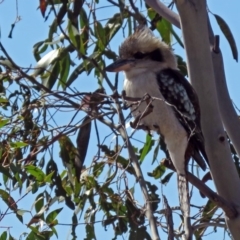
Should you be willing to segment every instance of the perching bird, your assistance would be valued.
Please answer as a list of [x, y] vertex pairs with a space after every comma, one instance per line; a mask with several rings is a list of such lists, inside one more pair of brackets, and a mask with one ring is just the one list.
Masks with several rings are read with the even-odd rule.
[[[174, 55], [170, 48], [156, 37], [149, 28], [141, 26], [137, 28], [134, 34], [127, 38], [122, 44], [119, 49], [119, 53], [120, 57], [117, 61], [105, 68], [105, 71], [114, 72], [124, 71], [125, 76], [124, 85], [126, 96], [136, 98], [141, 98], [148, 94], [154, 99], [152, 103], [153, 107], [152, 113], [143, 117], [140, 122], [150, 130], [158, 132], [165, 141], [171, 160], [177, 172], [178, 178], [178, 185], [180, 204], [184, 216], [185, 228], [190, 226], [189, 212], [190, 212], [189, 202], [188, 185], [186, 179], [186, 165], [191, 157], [196, 160], [200, 167], [204, 170], [207, 168], [204, 160], [208, 161], [204, 146], [204, 140], [200, 124], [200, 110], [197, 96], [192, 86], [184, 77], [178, 69], [176, 60]], [[131, 107], [133, 116], [136, 117], [143, 113], [146, 109], [147, 105], [146, 101], [142, 101], [138, 107], [135, 105]], [[187, 240], [189, 234], [185, 232]]]

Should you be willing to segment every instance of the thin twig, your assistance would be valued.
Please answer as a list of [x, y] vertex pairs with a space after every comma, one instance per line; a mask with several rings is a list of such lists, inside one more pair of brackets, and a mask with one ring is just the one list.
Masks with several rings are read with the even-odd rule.
[[132, 163], [139, 183], [143, 194], [146, 206], [146, 215], [149, 221], [152, 237], [153, 240], [160, 240], [160, 238], [157, 227], [156, 221], [153, 214], [151, 203], [151, 201], [148, 194], [147, 188], [139, 162], [127, 133], [126, 130], [125, 126], [125, 122], [121, 107], [120, 106], [117, 99], [113, 99], [115, 102], [119, 118], [120, 126], [118, 130], [124, 141], [127, 147], [129, 155], [130, 160]]
[[165, 213], [166, 220], [168, 231], [168, 240], [174, 240], [174, 227], [173, 229], [174, 222], [173, 224], [172, 210], [168, 204], [167, 198], [163, 195], [164, 205], [166, 210]]
[[216, 227], [227, 228], [226, 224], [217, 223], [213, 223], [205, 222], [207, 223], [202, 223], [197, 225], [193, 227], [193, 231], [195, 231], [202, 228], [210, 227], [213, 226], [211, 227]]
[[[222, 209], [229, 218], [232, 219], [236, 218], [238, 214], [237, 211], [232, 204], [228, 202], [212, 190], [200, 180], [192, 174], [191, 173], [187, 171], [186, 175], [189, 182], [196, 187], [206, 196]], [[171, 162], [169, 160], [165, 159], [163, 159], [161, 163], [162, 164], [168, 168], [174, 171], [175, 171], [175, 169]]]

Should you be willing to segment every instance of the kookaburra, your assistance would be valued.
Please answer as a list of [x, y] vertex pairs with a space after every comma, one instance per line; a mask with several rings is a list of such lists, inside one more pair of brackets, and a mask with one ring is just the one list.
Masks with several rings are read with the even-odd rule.
[[[134, 98], [141, 98], [147, 94], [153, 98], [153, 111], [149, 114], [141, 119], [141, 124], [145, 125], [148, 129], [158, 132], [165, 141], [171, 160], [178, 174], [180, 205], [184, 213], [185, 217], [189, 217], [189, 208], [188, 189], [186, 179], [186, 165], [190, 157], [196, 160], [200, 167], [205, 170], [206, 166], [204, 159], [207, 161], [204, 145], [204, 141], [200, 124], [200, 110], [197, 96], [192, 86], [184, 77], [178, 69], [176, 59], [171, 49], [164, 43], [154, 36], [151, 30], [145, 27], [138, 27], [134, 34], [127, 38], [122, 44], [119, 49], [119, 55], [120, 57], [117, 61], [105, 68], [106, 71], [113, 72], [123, 71], [125, 75], [124, 88], [126, 96]], [[132, 113], [135, 117], [143, 113], [146, 109], [147, 105], [146, 101], [142, 101], [138, 107], [132, 105]]]

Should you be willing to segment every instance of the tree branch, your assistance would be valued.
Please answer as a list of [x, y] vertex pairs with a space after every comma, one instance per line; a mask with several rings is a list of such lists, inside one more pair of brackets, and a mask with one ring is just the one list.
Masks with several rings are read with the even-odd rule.
[[143, 175], [138, 159], [135, 153], [132, 145], [125, 128], [125, 123], [124, 116], [122, 112], [121, 108], [118, 102], [118, 96], [117, 98], [113, 98], [115, 102], [116, 105], [119, 118], [120, 126], [118, 130], [125, 143], [127, 147], [130, 160], [132, 162], [137, 178], [138, 181], [140, 185], [141, 190], [143, 194], [146, 206], [146, 215], [149, 221], [152, 237], [153, 240], [160, 240], [160, 237], [158, 231], [151, 204], [151, 200], [149, 197], [146, 184]]
[[226, 228], [226, 225], [225, 224], [217, 223], [213, 223], [205, 222], [207, 223], [202, 223], [197, 225], [193, 227], [193, 231], [195, 231], [199, 229], [208, 227], [212, 226], [213, 227], [217, 227]]
[[223, 61], [222, 54], [220, 49], [219, 48], [217, 52], [215, 48], [214, 47], [216, 42], [216, 38], [214, 34], [208, 18], [209, 41], [210, 39], [211, 48], [211, 52], [214, 71], [215, 77], [215, 83], [217, 91], [219, 106], [219, 108], [222, 120], [225, 128], [235, 148], [238, 155], [239, 157], [240, 155], [240, 123], [239, 118], [233, 106], [227, 87]]
[[163, 198], [165, 209], [165, 216], [167, 225], [168, 233], [168, 240], [174, 240], [174, 230], [173, 225], [174, 225], [173, 221], [172, 210], [169, 205], [166, 197], [163, 194]]
[[[200, 107], [202, 111], [202, 122], [204, 137], [205, 135], [206, 149], [210, 163], [211, 172], [217, 191], [221, 197], [234, 204], [235, 209], [240, 213], [240, 191], [236, 191], [240, 185], [239, 177], [231, 157], [229, 146], [222, 124], [219, 109], [216, 89], [215, 84], [215, 78], [212, 60], [209, 48], [208, 24], [206, 6], [206, 1], [201, 1], [193, 0], [189, 1], [181, 0], [176, 0], [176, 4], [179, 11], [187, 56], [189, 75], [192, 83], [199, 96], [200, 103]], [[230, 220], [226, 217], [227, 224], [234, 238], [238, 239], [240, 235], [240, 217]]]
[[162, 3], [158, 0], [145, 0], [146, 3], [155, 10], [158, 14], [166, 19], [174, 25], [179, 28], [180, 28], [180, 22], [179, 17], [176, 13], [172, 11], [168, 8]]
[[[219, 207], [222, 208], [226, 215], [231, 219], [237, 218], [236, 217], [238, 213], [237, 212], [237, 211], [231, 203], [232, 202], [228, 202], [213, 191], [205, 184], [199, 179], [189, 172], [187, 170], [186, 176], [187, 174], [187, 180], [194, 186], [199, 189], [199, 191], [209, 198], [212, 201]], [[170, 161], [166, 159], [163, 159], [161, 162], [164, 166], [174, 171], [176, 171], [174, 167]]]

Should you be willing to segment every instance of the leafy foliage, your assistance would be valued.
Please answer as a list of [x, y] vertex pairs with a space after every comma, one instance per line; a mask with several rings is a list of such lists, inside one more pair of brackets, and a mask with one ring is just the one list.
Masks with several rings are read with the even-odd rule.
[[[24, 239], [45, 239], [62, 238], [58, 233], [58, 226], [62, 226], [58, 219], [62, 211], [69, 209], [65, 220], [70, 227], [72, 240], [78, 237], [77, 227], [81, 224], [85, 224], [85, 239], [99, 239], [95, 225], [101, 218], [102, 225], [106, 230], [110, 229], [114, 240], [120, 235], [126, 235], [130, 239], [151, 239], [145, 214], [145, 203], [138, 199], [139, 194], [137, 174], [131, 161], [125, 150], [128, 141], [134, 142], [135, 155], [143, 167], [153, 150], [153, 160], [148, 169], [146, 182], [148, 194], [157, 223], [164, 233], [168, 227], [163, 223], [164, 209], [161, 209], [159, 191], [168, 184], [173, 174], [159, 163], [159, 150], [169, 157], [163, 138], [155, 141], [154, 136], [147, 134], [145, 142], [140, 144], [134, 141], [134, 132], [124, 139], [120, 133], [119, 119], [123, 118], [123, 125], [129, 121], [129, 110], [123, 112], [125, 104], [118, 92], [118, 75], [114, 82], [110, 81], [104, 70], [107, 61], [117, 59], [116, 48], [111, 44], [122, 35], [126, 36], [132, 33], [137, 19], [143, 19], [151, 22], [151, 28], [169, 45], [176, 42], [183, 48], [182, 41], [171, 24], [160, 16], [151, 8], [142, 6], [140, 10], [147, 12], [145, 17], [140, 13], [131, 9], [121, 1], [108, 1], [113, 11], [106, 11], [106, 21], [97, 16], [101, 8], [108, 8], [100, 1], [79, 1], [53, 0], [49, 1], [41, 0], [39, 10], [49, 26], [48, 36], [33, 45], [33, 54], [37, 63], [36, 67], [29, 72], [16, 65], [14, 69], [4, 66], [0, 73], [0, 104], [2, 108], [0, 114], [0, 127], [1, 133], [0, 150], [2, 182], [0, 193], [0, 197], [5, 204], [0, 217], [1, 222], [12, 211], [21, 223], [26, 222], [27, 214], [31, 215], [27, 225], [27, 231], [19, 238]], [[209, 201], [196, 207], [195, 222], [220, 221], [221, 212], [217, 217], [213, 214], [219, 209]], [[235, 59], [237, 54], [231, 33], [221, 18], [215, 15], [230, 43]], [[30, 195], [33, 197], [28, 209], [19, 208], [19, 203]], [[89, 93], [82, 90], [88, 83], [90, 76], [95, 78], [96, 87], [92, 87]], [[178, 55], [179, 69], [187, 76], [186, 62]], [[8, 230], [1, 234], [0, 239], [14, 239]], [[208, 227], [197, 230], [195, 235], [199, 238]], [[234, 153], [235, 164], [239, 168], [239, 157]], [[18, 199], [12, 197], [16, 189], [20, 194]], [[8, 57], [7, 51], [1, 46], [4, 53]], [[129, 131], [124, 126], [124, 131]]]
[[219, 26], [226, 38], [229, 43], [230, 46], [232, 51], [233, 58], [237, 61], [238, 61], [238, 52], [235, 40], [231, 31], [229, 27], [225, 21], [224, 20], [224, 19], [219, 16], [220, 15], [214, 14], [215, 17]]

